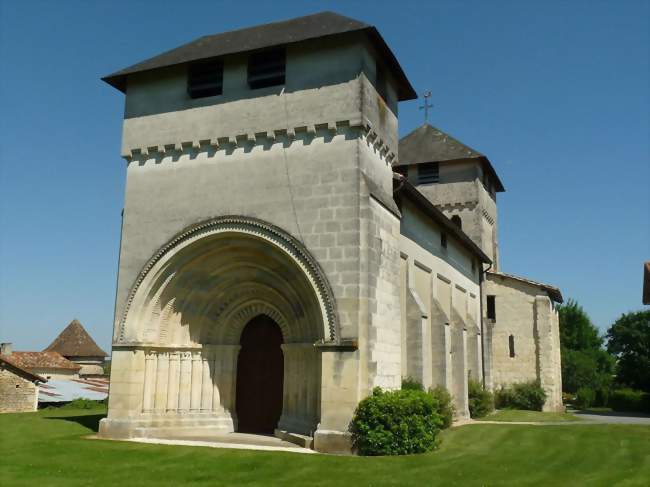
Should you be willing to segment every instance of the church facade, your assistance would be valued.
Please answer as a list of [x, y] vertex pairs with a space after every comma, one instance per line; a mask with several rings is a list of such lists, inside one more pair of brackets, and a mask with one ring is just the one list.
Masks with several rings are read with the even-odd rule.
[[[453, 395], [458, 416], [467, 416], [468, 377], [496, 386], [500, 379], [488, 368], [494, 347], [487, 338], [484, 289], [490, 277], [485, 272], [496, 260], [496, 229], [489, 244], [456, 223], [434, 193], [399, 169], [403, 161], [398, 133], [398, 103], [417, 96], [393, 53], [373, 26], [328, 12], [203, 38], [103, 78], [126, 95], [121, 154], [128, 162], [117, 290], [108, 417], [99, 424], [101, 437], [207, 436], [232, 431], [275, 434], [325, 452], [350, 452], [348, 425], [358, 403], [375, 387], [398, 388], [405, 376], [429, 386], [444, 385]], [[531, 325], [530, 340], [538, 341]]]

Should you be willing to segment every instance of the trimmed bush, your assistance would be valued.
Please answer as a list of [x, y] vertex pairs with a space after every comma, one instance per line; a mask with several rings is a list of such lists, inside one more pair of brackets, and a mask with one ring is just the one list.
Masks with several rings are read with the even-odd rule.
[[609, 398], [609, 405], [614, 411], [627, 412], [641, 412], [650, 413], [650, 394], [640, 391], [626, 388], [612, 391]]
[[402, 455], [427, 452], [436, 448], [438, 444], [438, 437], [443, 421], [437, 410], [438, 404], [434, 399], [432, 394], [422, 391], [409, 389], [390, 391], [384, 391], [378, 387], [373, 390], [372, 395], [360, 402], [350, 425], [354, 449], [361, 455]]
[[492, 393], [484, 389], [481, 383], [474, 380], [470, 379], [468, 385], [469, 406], [470, 418], [480, 418], [485, 416], [494, 410], [494, 398]]
[[401, 385], [401, 389], [404, 390], [412, 390], [423, 391], [424, 389], [423, 385], [419, 382], [415, 380], [410, 377], [407, 377], [402, 379]]
[[591, 406], [595, 403], [596, 394], [594, 390], [588, 387], [580, 387], [576, 393], [575, 406], [580, 409], [585, 409]]
[[436, 388], [429, 390], [438, 405], [438, 412], [442, 420], [442, 428], [444, 429], [448, 428], [452, 425], [455, 409], [452, 401], [452, 397], [448, 390], [442, 386], [437, 386]]
[[500, 409], [517, 409], [541, 411], [546, 400], [546, 394], [538, 381], [532, 381], [530, 382], [514, 384], [508, 387], [503, 387], [495, 393], [495, 397], [496, 407]]

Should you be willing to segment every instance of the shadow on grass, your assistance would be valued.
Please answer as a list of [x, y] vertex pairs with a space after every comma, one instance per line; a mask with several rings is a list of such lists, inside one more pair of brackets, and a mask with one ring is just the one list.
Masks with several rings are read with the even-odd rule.
[[106, 417], [106, 413], [96, 414], [76, 416], [51, 416], [44, 418], [51, 420], [60, 420], [69, 422], [73, 422], [77, 423], [86, 428], [94, 432], [98, 432], [100, 420]]

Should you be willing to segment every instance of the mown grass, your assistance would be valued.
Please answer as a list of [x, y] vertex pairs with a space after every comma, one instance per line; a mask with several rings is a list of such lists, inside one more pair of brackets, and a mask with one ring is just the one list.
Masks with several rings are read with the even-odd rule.
[[538, 426], [475, 424], [444, 431], [441, 449], [433, 453], [405, 457], [363, 458], [154, 445], [83, 439], [95, 431], [102, 415], [95, 410], [47, 410], [36, 413], [0, 415], [0, 482], [2, 486], [84, 486], [112, 485], [129, 486], [251, 486], [255, 485], [334, 486], [429, 486], [433, 485], [484, 486], [533, 486], [546, 485], [645, 486], [650, 476], [650, 427], [633, 425], [590, 425]]
[[521, 410], [511, 410], [505, 409], [495, 411], [495, 412], [477, 420], [506, 422], [566, 422], [581, 421], [582, 419], [575, 415], [570, 413], [549, 412], [545, 412]]

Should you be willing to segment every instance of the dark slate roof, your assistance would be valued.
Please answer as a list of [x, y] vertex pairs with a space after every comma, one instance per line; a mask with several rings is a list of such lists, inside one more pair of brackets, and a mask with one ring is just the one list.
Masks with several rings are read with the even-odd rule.
[[563, 298], [560, 289], [554, 286], [542, 283], [525, 278], [509, 274], [493, 271], [488, 271], [487, 274], [493, 276], [497, 276], [503, 279], [509, 279], [525, 283], [539, 288], [545, 291], [552, 300], [559, 303], [563, 303]]
[[70, 323], [48, 347], [43, 351], [54, 351], [59, 353], [65, 357], [106, 357], [107, 355], [96, 343], [88, 333], [79, 321], [75, 319]]
[[479, 160], [494, 182], [498, 192], [506, 191], [490, 162], [486, 156], [437, 128], [425, 123], [399, 140], [398, 161], [394, 166], [400, 166], [430, 162], [448, 162], [475, 159]]
[[448, 218], [437, 208], [414, 186], [403, 176], [397, 173], [393, 173], [394, 189], [394, 195], [399, 206], [401, 198], [406, 197], [412, 201], [426, 214], [442, 227], [448, 234], [453, 236], [470, 251], [476, 255], [482, 262], [488, 264], [492, 263], [491, 259], [483, 251], [473, 240]]
[[44, 383], [47, 382], [47, 379], [33, 373], [19, 365], [13, 358], [14, 352], [10, 355], [0, 355], [0, 364], [11, 370], [15, 374], [23, 377], [32, 382], [40, 382]]
[[126, 77], [131, 74], [199, 60], [295, 43], [308, 40], [335, 36], [354, 32], [366, 34], [394, 74], [398, 84], [398, 97], [400, 101], [418, 98], [395, 56], [374, 26], [331, 12], [322, 12], [315, 14], [256, 26], [198, 38], [191, 42], [116, 72], [103, 78], [104, 81], [123, 92], [126, 88]]

